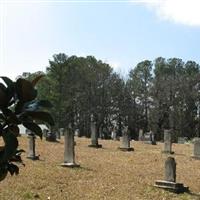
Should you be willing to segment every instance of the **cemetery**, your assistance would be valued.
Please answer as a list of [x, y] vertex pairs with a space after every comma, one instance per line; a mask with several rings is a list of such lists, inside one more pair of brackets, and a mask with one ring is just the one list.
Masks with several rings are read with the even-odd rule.
[[[110, 124], [106, 121], [106, 116], [101, 120], [103, 115], [94, 111], [87, 115], [87, 120], [80, 130], [81, 121], [79, 117], [79, 113], [75, 115], [73, 109], [69, 111], [70, 117], [65, 121], [55, 117], [51, 110], [54, 106], [47, 100], [42, 100], [36, 99], [37, 94], [34, 86], [43, 75], [35, 78], [31, 81], [21, 78], [14, 82], [6, 77], [2, 77], [5, 83], [5, 95], [3, 89], [0, 97], [6, 97], [0, 108], [1, 128], [2, 133], [0, 161], [0, 176], [1, 180], [0, 199], [4, 200], [11, 199], [89, 199], [93, 200], [98, 199], [150, 199], [171, 200], [182, 199], [195, 200], [200, 199], [200, 172], [199, 168], [200, 164], [200, 141], [199, 137], [186, 137], [180, 137], [180, 133], [174, 128], [170, 111], [164, 111], [161, 116], [162, 122], [161, 130], [158, 126], [146, 125], [145, 127], [143, 123], [137, 123], [138, 128], [133, 129], [132, 124], [127, 122], [127, 116], [115, 118], [113, 114], [109, 116]], [[9, 106], [9, 102], [14, 105], [11, 110]], [[198, 128], [193, 134], [198, 135]], [[57, 124], [61, 124], [63, 128], [59, 128]], [[18, 124], [23, 124], [19, 129]], [[37, 122], [45, 122], [43, 125]], [[11, 188], [15, 188], [14, 192]]]
[[[75, 137], [76, 145], [72, 154], [71, 160], [67, 160], [67, 149], [65, 149], [65, 136], [61, 136], [60, 143], [54, 143], [36, 138], [35, 142], [36, 144], [36, 155], [40, 154], [39, 160], [26, 159], [26, 154], [21, 155], [26, 166], [21, 168], [19, 176], [8, 176], [5, 180], [1, 182], [0, 195], [0, 199], [49, 199], [80, 199], [110, 199], [156, 199], [160, 200], [164, 199], [169, 200], [189, 199], [194, 200], [199, 198], [200, 177], [199, 160], [191, 158], [193, 154], [193, 144], [173, 144], [174, 157], [176, 161], [176, 183], [182, 183], [188, 187], [190, 192], [186, 192], [181, 194], [177, 194], [169, 191], [154, 187], [154, 183], [158, 180], [165, 180], [165, 165], [168, 155], [161, 153], [164, 144], [158, 141], [156, 145], [147, 145], [137, 141], [131, 141], [129, 145], [134, 146], [134, 151], [127, 152], [116, 150], [121, 145], [121, 141], [107, 140], [98, 139], [102, 145], [102, 149], [89, 148], [90, 139], [83, 137]], [[29, 147], [28, 139], [26, 135], [22, 135], [19, 139], [20, 147], [28, 151]], [[61, 167], [62, 163], [66, 166], [68, 162], [75, 163], [80, 166], [75, 168]], [[15, 187], [15, 192], [10, 188]]]
[[[178, 199], [196, 200], [200, 199], [200, 143], [198, 126], [192, 129], [189, 124], [187, 128], [189, 132], [183, 131], [180, 124], [175, 125], [175, 116], [172, 110], [164, 108], [157, 119], [153, 111], [139, 120], [133, 121], [134, 112], [129, 113], [129, 109], [124, 110], [119, 107], [121, 111], [113, 109], [113, 99], [108, 97], [109, 102], [108, 107], [111, 111], [103, 110], [105, 104], [96, 104], [95, 100], [88, 108], [87, 102], [83, 104], [72, 103], [74, 96], [65, 109], [69, 109], [67, 113], [59, 111], [60, 105], [53, 104], [48, 100], [38, 99], [35, 85], [44, 75], [34, 77], [32, 81], [20, 78], [15, 82], [7, 77], [1, 77], [5, 83], [1, 85], [0, 117], [1, 142], [0, 157], [0, 199], [4, 200], [11, 199], [81, 199], [85, 200], [112, 199], [121, 199], [174, 200]], [[138, 103], [137, 107], [142, 110], [142, 106]], [[120, 115], [123, 110], [124, 114]]]
[[160, 0], [113, 0], [81, 0], [73, 1], [69, 0], [53, 1], [43, 0], [21, 1], [1, 0], [0, 5], [0, 22], [1, 26], [0, 49], [0, 186], [0, 200], [200, 200], [200, 77], [199, 38], [200, 16], [198, 16], [200, 4], [196, 1]]

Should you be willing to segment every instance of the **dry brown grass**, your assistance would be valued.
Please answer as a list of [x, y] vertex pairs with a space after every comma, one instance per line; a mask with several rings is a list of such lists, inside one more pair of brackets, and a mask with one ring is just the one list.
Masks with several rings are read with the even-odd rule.
[[[134, 152], [122, 152], [118, 150], [120, 142], [116, 141], [100, 140], [99, 142], [103, 145], [103, 149], [97, 149], [89, 148], [90, 140], [85, 138], [76, 138], [76, 160], [82, 167], [72, 169], [60, 167], [60, 165], [63, 161], [64, 144], [62, 139], [60, 143], [52, 143], [37, 139], [37, 153], [40, 154], [40, 161], [34, 161], [26, 159], [26, 154], [23, 155], [23, 159], [26, 165], [25, 167], [20, 167], [20, 175], [11, 177], [9, 174], [6, 179], [0, 183], [0, 200], [42, 199], [61, 200], [72, 200], [76, 199], [87, 200], [105, 199], [112, 200], [159, 200], [200, 199], [200, 161], [194, 160], [190, 157], [192, 153], [192, 146], [186, 144], [182, 145], [178, 144], [173, 145], [174, 154], [177, 164], [177, 182], [182, 182], [188, 186], [193, 194], [182, 194], [178, 195], [159, 189], [153, 187], [154, 181], [163, 178], [164, 163], [166, 155], [161, 154], [162, 146], [161, 142], [154, 146], [137, 142], [131, 143], [135, 150]], [[28, 139], [24, 136], [19, 138], [20, 144], [20, 148], [27, 149]]]

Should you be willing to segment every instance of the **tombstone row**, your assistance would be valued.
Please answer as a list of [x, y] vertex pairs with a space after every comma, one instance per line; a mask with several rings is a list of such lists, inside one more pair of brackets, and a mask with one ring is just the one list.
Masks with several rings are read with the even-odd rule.
[[[71, 152], [74, 152], [73, 147], [75, 143], [74, 140], [74, 136], [73, 132], [71, 129], [67, 129], [67, 130], [65, 133], [65, 155], [70, 155], [70, 157], [72, 157], [70, 152], [69, 149], [72, 149]], [[135, 149], [131, 147], [130, 146], [130, 137], [128, 129], [127, 128], [123, 131], [121, 139], [121, 145], [119, 148], [120, 150], [125, 151], [132, 151]], [[35, 150], [35, 135], [30, 133], [28, 135], [29, 142], [28, 149], [28, 154], [27, 158], [34, 160], [38, 160], [39, 159], [39, 155], [36, 155]], [[171, 131], [169, 130], [165, 130], [164, 133], [164, 147], [162, 153], [168, 154], [172, 154], [174, 153], [172, 150], [172, 140]], [[96, 128], [96, 126], [93, 122], [91, 125], [91, 143], [88, 147], [102, 148], [102, 144], [101, 146], [98, 142], [98, 138]], [[192, 158], [199, 159], [200, 159], [200, 138], [195, 138], [194, 141], [194, 145]], [[69, 137], [69, 132], [72, 132], [70, 135]], [[71, 144], [73, 141], [73, 146]]]
[[156, 142], [155, 135], [152, 131], [145, 133], [144, 134], [142, 129], [139, 130], [139, 135], [138, 139], [139, 141], [143, 141], [145, 144], [149, 144], [156, 145]]

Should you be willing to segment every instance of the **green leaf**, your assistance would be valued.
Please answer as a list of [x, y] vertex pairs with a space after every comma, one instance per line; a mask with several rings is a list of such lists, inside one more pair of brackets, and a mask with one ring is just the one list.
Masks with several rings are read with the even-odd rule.
[[4, 180], [6, 177], [8, 172], [6, 164], [2, 164], [0, 167], [0, 181]]
[[5, 120], [5, 118], [3, 114], [1, 112], [0, 114], [0, 118], [1, 120]]
[[52, 104], [47, 100], [34, 100], [29, 102], [28, 102], [24, 104], [23, 110], [28, 111], [36, 111], [42, 108], [51, 108], [52, 106]]
[[7, 77], [4, 76], [0, 77], [1, 78], [2, 78], [4, 82], [5, 82], [7, 86], [6, 91], [7, 96], [8, 100], [7, 98], [8, 102], [9, 102], [13, 96], [14, 95], [15, 83], [10, 79]]
[[14, 86], [14, 82], [10, 79], [8, 77], [2, 76], [0, 78], [2, 78], [5, 83], [6, 83], [7, 87], [13, 87]]
[[26, 152], [22, 149], [20, 149], [16, 151], [16, 155], [21, 155], [21, 153], [25, 153]]
[[12, 124], [12, 125], [8, 127], [9, 131], [15, 135], [16, 137], [19, 136], [19, 131], [20, 133], [19, 127], [16, 125]]
[[20, 155], [16, 155], [14, 156], [8, 161], [13, 162], [23, 163]]
[[6, 92], [6, 88], [1, 82], [0, 85], [0, 108], [2, 108], [6, 106], [8, 102], [8, 98]]
[[2, 133], [3, 139], [5, 144], [3, 152], [3, 156], [0, 159], [0, 164], [1, 162], [5, 162], [12, 158], [15, 154], [18, 146], [18, 141], [15, 135], [11, 132], [10, 132], [8, 128], [3, 132], [3, 135]]
[[11, 176], [15, 174], [16, 175], [20, 174], [19, 173], [19, 167], [17, 165], [10, 163], [8, 165], [8, 171], [10, 172]]
[[38, 112], [27, 111], [26, 113], [29, 117], [30, 116], [35, 120], [40, 120], [44, 122], [46, 122], [50, 125], [52, 126], [54, 125], [54, 121], [52, 117], [49, 113], [40, 111]]
[[6, 117], [6, 119], [7, 123], [18, 124], [20, 124], [20, 120], [18, 118], [15, 113], [14, 113], [9, 109], [5, 109], [4, 108], [3, 113]]
[[41, 78], [45, 76], [44, 75], [40, 75], [36, 77], [32, 82], [33, 88]]
[[30, 130], [40, 137], [42, 140], [42, 136], [43, 132], [42, 134], [42, 129], [36, 124], [32, 122], [24, 122], [23, 124], [26, 128]]
[[22, 80], [21, 78], [16, 81], [16, 92], [19, 100], [23, 102], [26, 102], [31, 101], [35, 99], [37, 95], [37, 91], [34, 88], [32, 84], [32, 83], [27, 80], [23, 79]]
[[15, 114], [20, 114], [22, 112], [24, 105], [25, 104], [21, 101], [18, 101], [15, 107]]

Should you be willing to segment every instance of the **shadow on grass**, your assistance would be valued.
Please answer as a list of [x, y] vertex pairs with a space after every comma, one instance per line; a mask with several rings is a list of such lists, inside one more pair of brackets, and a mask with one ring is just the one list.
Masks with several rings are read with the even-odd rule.
[[58, 140], [52, 141], [50, 140], [46, 140], [46, 142], [53, 143], [62, 143]]
[[[84, 167], [80, 165], [80, 166], [77, 167], [66, 167], [67, 168], [72, 170], [77, 170], [77, 171], [92, 171], [92, 172], [95, 172], [97, 170], [91, 169], [92, 168]], [[59, 168], [64, 166], [58, 165]], [[64, 168], [65, 168], [65, 167]]]
[[180, 153], [174, 153], [174, 155], [183, 156], [188, 156], [186, 154]]
[[198, 197], [200, 200], [200, 194], [189, 191], [184, 193], [194, 197]]
[[[194, 199], [198, 198], [196, 199], [200, 200], [200, 194], [199, 193], [195, 193], [191, 191], [188, 189], [188, 191], [180, 192], [176, 192], [172, 190], [165, 189], [159, 188], [161, 189], [169, 192], [170, 193], [177, 195], [182, 195], [180, 194], [184, 195], [184, 194], [188, 195], [192, 197], [197, 197]], [[151, 190], [157, 189], [154, 187], [154, 189], [151, 188]]]
[[77, 170], [90, 171], [94, 171], [92, 172], [96, 171], [92, 169], [87, 167], [79, 166], [81, 167], [73, 168]]

